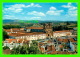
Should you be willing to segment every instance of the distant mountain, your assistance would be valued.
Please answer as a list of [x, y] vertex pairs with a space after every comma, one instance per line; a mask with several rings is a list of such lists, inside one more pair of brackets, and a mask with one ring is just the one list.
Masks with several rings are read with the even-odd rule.
[[14, 22], [14, 20], [6, 19], [2, 21], [4, 22], [2, 23]]
[[8, 19], [4, 19], [3, 22], [3, 24], [10, 23], [18, 22], [18, 20], [14, 20]]
[[58, 21], [54, 20], [56, 21], [50, 20], [44, 20], [46, 21], [40, 20], [19, 20], [13, 19], [15, 20], [8, 19], [4, 19], [3, 22], [3, 24], [10, 23], [23, 23], [21, 22], [26, 23], [45, 23], [50, 22], [55, 23], [68, 22], [73, 23], [77, 23], [77, 21]]

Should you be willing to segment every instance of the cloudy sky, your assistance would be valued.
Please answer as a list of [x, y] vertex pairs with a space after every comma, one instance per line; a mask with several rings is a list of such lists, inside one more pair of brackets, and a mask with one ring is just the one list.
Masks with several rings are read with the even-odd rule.
[[3, 3], [3, 19], [12, 19], [27, 20], [53, 20], [56, 21], [54, 20], [58, 21], [56, 20], [61, 21], [77, 21], [77, 3]]

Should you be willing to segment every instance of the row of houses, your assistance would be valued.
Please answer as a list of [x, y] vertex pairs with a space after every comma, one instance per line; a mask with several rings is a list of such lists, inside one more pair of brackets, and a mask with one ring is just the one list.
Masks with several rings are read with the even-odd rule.
[[[11, 29], [4, 29], [8, 34], [10, 38], [21, 39], [32, 40], [45, 39], [47, 38], [47, 34], [44, 32], [28, 32], [24, 31], [24, 29], [23, 28], [19, 29], [18, 28], [15, 28]], [[65, 36], [69, 36], [72, 35], [72, 32], [68, 30], [64, 30], [62, 31], [57, 31], [53, 32], [53, 34], [52, 38], [57, 37]], [[41, 29], [43, 28], [38, 28]], [[36, 29], [38, 29], [37, 27]]]
[[[62, 38], [58, 37], [54, 39], [51, 39], [47, 38], [43, 40], [42, 38], [42, 40], [38, 40], [38, 46], [41, 51], [47, 54], [54, 54], [55, 51], [59, 52], [60, 51], [65, 52], [69, 52], [69, 53], [77, 51], [77, 40], [76, 40], [73, 38], [65, 38], [67, 37], [64, 38], [60, 37]], [[20, 39], [6, 39], [3, 43], [5, 44], [2, 46], [8, 46], [10, 49], [11, 51], [14, 47], [23, 46], [24, 44], [29, 46], [30, 46], [30, 45], [32, 42], [28, 40]], [[56, 54], [56, 53], [55, 52], [55, 54]]]
[[4, 39], [6, 40], [2, 43], [4, 43], [3, 47], [6, 46], [10, 48], [11, 51], [14, 47], [23, 46], [24, 44], [29, 45], [31, 45], [29, 43], [31, 42], [29, 40], [17, 39]]

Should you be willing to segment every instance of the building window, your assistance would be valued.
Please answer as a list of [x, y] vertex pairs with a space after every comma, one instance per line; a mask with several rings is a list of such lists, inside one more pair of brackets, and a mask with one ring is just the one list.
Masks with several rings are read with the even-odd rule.
[[47, 46], [46, 45], [45, 50], [47, 50]]
[[48, 35], [49, 37], [49, 34]]

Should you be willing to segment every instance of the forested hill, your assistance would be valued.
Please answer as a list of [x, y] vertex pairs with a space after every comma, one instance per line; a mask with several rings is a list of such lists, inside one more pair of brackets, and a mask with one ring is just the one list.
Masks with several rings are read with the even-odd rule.
[[45, 23], [49, 22], [56, 23], [63, 23], [67, 22], [72, 23], [77, 23], [77, 21], [56, 21], [48, 20], [50, 21], [45, 20], [47, 21], [37, 20], [17, 20], [13, 19], [15, 20], [11, 19], [4, 19], [3, 22], [3, 24], [13, 24], [11, 23], [15, 24], [13, 23], [18, 24], [23, 22], [24, 23]]

